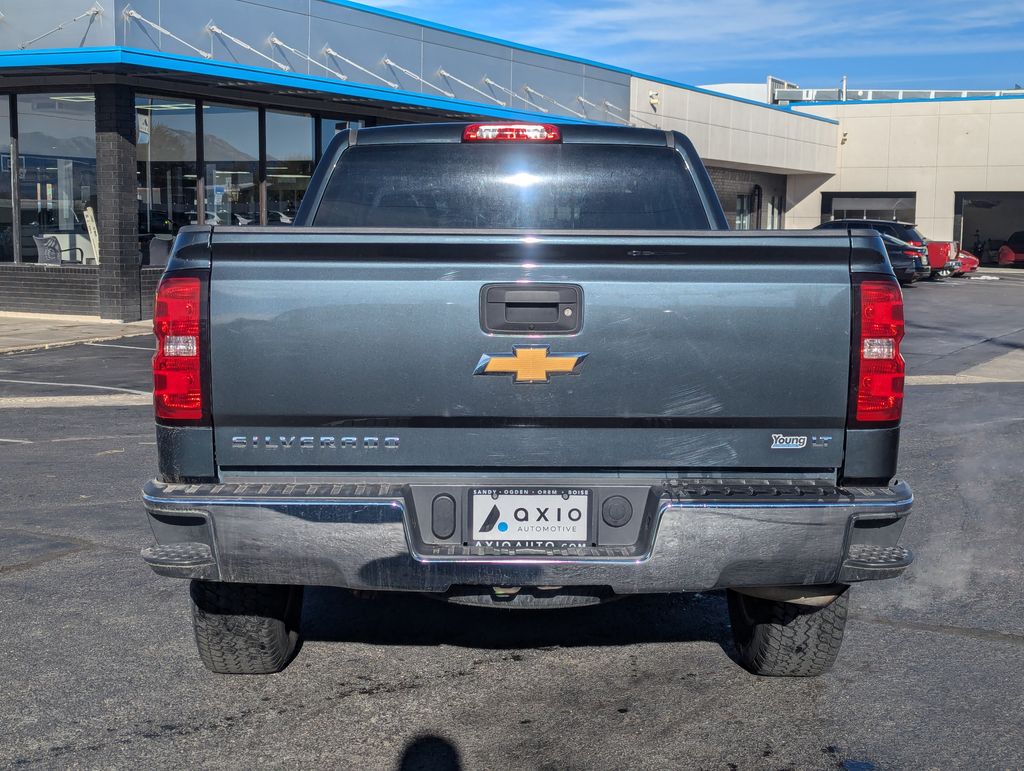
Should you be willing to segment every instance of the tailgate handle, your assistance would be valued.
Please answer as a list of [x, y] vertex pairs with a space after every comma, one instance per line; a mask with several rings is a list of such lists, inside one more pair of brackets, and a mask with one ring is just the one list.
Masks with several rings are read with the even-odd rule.
[[495, 334], [521, 334], [525, 333], [574, 334], [580, 330], [582, 322], [582, 288], [576, 285], [540, 284], [525, 286], [521, 284], [489, 284], [482, 287], [480, 317], [483, 331]]

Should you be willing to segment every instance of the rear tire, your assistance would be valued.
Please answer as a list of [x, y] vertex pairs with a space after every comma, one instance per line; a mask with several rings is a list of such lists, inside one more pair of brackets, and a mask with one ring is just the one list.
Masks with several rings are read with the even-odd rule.
[[282, 671], [290, 662], [298, 648], [303, 587], [253, 584], [239, 584], [193, 580], [190, 589], [195, 637], [200, 658], [208, 670], [222, 674], [266, 674]]
[[848, 592], [844, 593], [826, 607], [814, 607], [752, 597], [730, 590], [727, 596], [735, 645], [740, 664], [753, 674], [778, 677], [783, 676], [812, 677], [820, 675], [831, 668], [840, 650], [847, 616]]
[[950, 268], [944, 268], [946, 267], [940, 269], [937, 273], [942, 278], [948, 278], [953, 276], [953, 270]]

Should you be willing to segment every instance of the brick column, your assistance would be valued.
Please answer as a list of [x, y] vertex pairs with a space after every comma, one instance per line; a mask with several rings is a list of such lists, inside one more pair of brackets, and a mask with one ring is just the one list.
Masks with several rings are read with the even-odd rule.
[[97, 223], [100, 245], [100, 265], [98, 287], [100, 317], [125, 321], [135, 321], [142, 319], [140, 281], [141, 255], [139, 251], [138, 227], [136, 131], [134, 92], [130, 87], [119, 85], [98, 85], [96, 89], [96, 157]]

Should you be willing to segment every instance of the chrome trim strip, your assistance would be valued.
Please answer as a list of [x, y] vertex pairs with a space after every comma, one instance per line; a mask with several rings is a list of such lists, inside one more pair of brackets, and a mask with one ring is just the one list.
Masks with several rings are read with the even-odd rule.
[[[210, 497], [204, 498], [168, 498], [152, 496], [144, 493], [143, 500], [148, 503], [193, 506], [197, 507], [223, 505], [248, 506], [300, 506], [304, 505], [331, 506], [381, 506], [405, 508], [404, 501], [396, 497], [383, 500], [372, 498], [275, 498], [271, 497], [255, 498]], [[756, 508], [760, 509], [869, 507], [890, 508], [911, 507], [915, 499], [911, 497], [894, 501], [863, 501], [807, 502], [744, 502], [740, 503], [720, 501], [711, 502], [664, 499], [660, 505], [665, 508]]]
[[224, 505], [241, 506], [377, 506], [405, 509], [404, 502], [397, 498], [380, 499], [370, 498], [275, 498], [271, 497], [253, 498], [210, 497], [204, 498], [168, 498], [152, 496], [144, 493], [143, 498], [145, 503], [188, 506], [199, 508]]
[[590, 565], [616, 565], [621, 566], [640, 565], [650, 561], [650, 553], [639, 557], [618, 559], [602, 558], [580, 558], [574, 559], [561, 557], [548, 559], [535, 557], [467, 557], [445, 558], [427, 558], [412, 552], [411, 557], [418, 563], [423, 564], [491, 565], [508, 566], [531, 566]]
[[913, 504], [913, 495], [909, 498], [893, 501], [859, 501], [821, 502], [813, 503], [809, 502], [737, 503], [708, 503], [693, 501], [683, 501], [675, 502], [670, 499], [662, 505], [671, 508], [803, 508], [884, 507], [895, 508], [908, 507]]

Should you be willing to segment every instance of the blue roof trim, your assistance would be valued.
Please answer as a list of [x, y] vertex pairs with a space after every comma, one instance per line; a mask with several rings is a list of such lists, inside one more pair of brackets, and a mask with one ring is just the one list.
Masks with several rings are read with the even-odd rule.
[[[699, 93], [764, 108], [796, 114], [785, 107], [756, 101], [733, 95], [714, 91], [688, 84], [638, 72], [633, 70], [515, 42], [489, 36], [411, 16], [370, 6], [350, 0], [325, 0], [325, 2], [384, 17], [440, 31], [536, 54], [585, 65]], [[839, 121], [812, 115], [802, 115], [804, 117], [836, 125]]]
[[922, 103], [957, 102], [1015, 100], [1024, 99], [1024, 94], [1018, 95], [998, 95], [962, 97], [945, 97], [900, 99], [828, 101], [802, 101], [783, 106], [779, 108], [793, 111], [802, 106], [837, 106], [860, 105], [897, 104]]
[[334, 80], [317, 76], [295, 73], [286, 74], [242, 64], [207, 60], [142, 49], [118, 47], [98, 48], [0, 51], [0, 68], [98, 64], [119, 64], [159, 68], [210, 76], [243, 79], [262, 84], [307, 88], [311, 91], [320, 91], [401, 104], [408, 104], [442, 110], [536, 122], [541, 119], [563, 123], [602, 123], [565, 116], [554, 116], [537, 112], [522, 111], [479, 103], [375, 86]]

